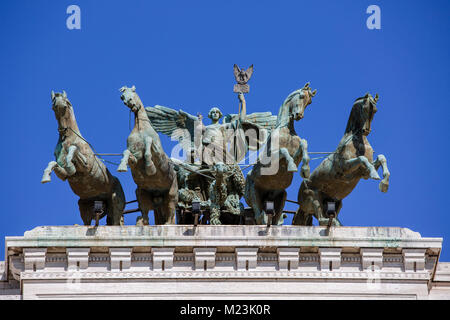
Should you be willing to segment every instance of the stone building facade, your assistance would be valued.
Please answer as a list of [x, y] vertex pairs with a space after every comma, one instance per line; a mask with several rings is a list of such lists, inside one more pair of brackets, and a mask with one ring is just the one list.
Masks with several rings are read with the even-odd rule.
[[103, 226], [97, 227], [75, 226], [54, 226], [38, 227], [19, 237], [6, 237], [5, 262], [0, 263], [0, 299], [373, 299], [450, 299], [450, 263], [438, 262], [443, 238], [426, 238], [406, 228], [366, 227], [330, 227], [276, 226], [208, 226], [165, 225], [161, 226]]

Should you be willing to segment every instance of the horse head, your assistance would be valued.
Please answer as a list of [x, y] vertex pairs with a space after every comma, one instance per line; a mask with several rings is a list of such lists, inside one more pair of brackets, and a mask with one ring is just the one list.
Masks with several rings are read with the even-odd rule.
[[373, 98], [368, 92], [364, 97], [360, 97], [356, 99], [353, 105], [349, 120], [347, 125], [346, 132], [347, 133], [351, 131], [355, 134], [359, 132], [366, 136], [371, 132], [371, 123], [375, 114], [377, 111], [377, 102], [379, 98], [378, 93]]
[[280, 110], [278, 117], [280, 122], [281, 118], [286, 118], [290, 121], [293, 120], [297, 121], [303, 118], [306, 107], [312, 102], [312, 97], [316, 96], [317, 90], [312, 91], [309, 85], [311, 83], [307, 82], [302, 88], [295, 91], [290, 94], [285, 100]]
[[66, 92], [65, 93], [64, 89], [62, 93], [56, 93], [53, 91], [51, 92], [52, 104], [52, 108], [55, 114], [56, 119], [58, 120], [58, 130], [61, 134], [66, 131], [68, 127], [72, 127], [74, 122], [73, 115], [72, 106], [69, 100], [68, 100]]
[[121, 99], [127, 107], [128, 107], [135, 113], [137, 113], [140, 109], [142, 105], [142, 103], [136, 92], [136, 89], [134, 85], [131, 88], [124, 86], [118, 90], [122, 92]]

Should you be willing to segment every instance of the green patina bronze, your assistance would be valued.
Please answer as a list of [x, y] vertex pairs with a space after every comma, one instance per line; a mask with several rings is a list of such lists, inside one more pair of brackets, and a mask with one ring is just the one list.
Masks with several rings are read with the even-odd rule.
[[383, 178], [379, 185], [380, 191], [387, 192], [389, 184], [390, 173], [387, 166], [386, 158], [381, 154], [373, 161], [373, 150], [367, 138], [371, 130], [371, 123], [377, 110], [378, 94], [374, 98], [369, 94], [355, 100], [352, 108], [345, 132], [335, 152], [330, 154], [313, 172], [309, 178], [303, 180], [298, 193], [298, 201], [300, 206], [293, 220], [294, 225], [312, 225], [312, 215], [318, 219], [320, 225], [326, 225], [330, 223], [325, 207], [328, 200], [337, 203], [336, 210], [336, 218], [331, 220], [333, 225], [340, 226], [341, 224], [337, 216], [342, 207], [342, 200], [352, 192], [361, 178], [380, 180], [377, 170], [381, 165], [383, 172]]
[[280, 108], [275, 129], [271, 132], [263, 154], [267, 159], [265, 160], [260, 158], [256, 164], [248, 174], [245, 183], [245, 200], [252, 208], [254, 212], [255, 220], [257, 224], [266, 224], [268, 217], [264, 212], [264, 201], [274, 201], [274, 213], [272, 219], [272, 224], [282, 224], [284, 219], [282, 213], [287, 195], [286, 190], [290, 185], [300, 162], [303, 161], [301, 169], [301, 175], [304, 179], [309, 177], [309, 157], [307, 151], [307, 142], [299, 137], [294, 128], [294, 122], [302, 119], [306, 108], [312, 101], [312, 97], [316, 94], [316, 90], [312, 91], [308, 82], [304, 87], [291, 93], [285, 100]]
[[[381, 179], [376, 171], [381, 165], [384, 174], [379, 186], [381, 192], [387, 192], [390, 176], [385, 156], [379, 155], [374, 161], [372, 148], [367, 140], [373, 117], [377, 110], [378, 94], [374, 98], [369, 94], [357, 99], [353, 106], [344, 135], [337, 148], [310, 174], [308, 147], [307, 141], [299, 137], [294, 127], [294, 122], [303, 119], [306, 108], [311, 102], [317, 90], [311, 90], [309, 83], [288, 95], [275, 117], [271, 112], [256, 112], [247, 114], [247, 106], [244, 94], [249, 92], [248, 82], [253, 72], [253, 65], [245, 71], [234, 65], [234, 73], [237, 83], [234, 88], [239, 102], [238, 113], [224, 116], [218, 107], [211, 108], [208, 117], [212, 122], [204, 126], [201, 114], [194, 116], [182, 110], [175, 110], [164, 106], [144, 107], [134, 86], [120, 88], [122, 101], [135, 115], [134, 126], [127, 140], [127, 148], [124, 153], [117, 171], [126, 172], [130, 166], [133, 179], [137, 186], [136, 197], [142, 216], [137, 219], [137, 225], [149, 225], [148, 212], [154, 210], [156, 224], [185, 224], [195, 223], [216, 225], [223, 224], [283, 224], [285, 215], [283, 211], [287, 195], [286, 189], [290, 186], [301, 162], [300, 175], [303, 179], [298, 194], [298, 207], [293, 220], [293, 225], [312, 225], [312, 216], [316, 217], [320, 225], [342, 225], [337, 217], [342, 207], [342, 200], [352, 192], [361, 178]], [[103, 201], [108, 225], [123, 225], [124, 194], [120, 183], [96, 156], [91, 146], [82, 136], [78, 128], [72, 106], [65, 93], [52, 93], [52, 104], [58, 124], [59, 138], [55, 151], [55, 161], [50, 162], [44, 172], [42, 183], [49, 182], [52, 170], [62, 181], [67, 179], [74, 193], [80, 197], [79, 206], [83, 222], [88, 226], [95, 217], [94, 201]], [[164, 151], [158, 133], [164, 133], [180, 143], [176, 146], [185, 152], [186, 160], [171, 159]], [[245, 178], [240, 166], [250, 152], [263, 149], [255, 163], [243, 165], [253, 166]], [[325, 208], [327, 202], [334, 202], [337, 206], [333, 216], [328, 214]], [[193, 215], [193, 202], [199, 202], [202, 217], [200, 221], [198, 212]], [[273, 211], [269, 217], [266, 213], [266, 203], [273, 203]], [[250, 208], [245, 208], [241, 202], [243, 196]]]
[[169, 161], [169, 157], [164, 152], [159, 136], [148, 119], [147, 113], [134, 87], [123, 87], [119, 90], [122, 92], [121, 99], [124, 103], [135, 114], [135, 122], [134, 127], [127, 140], [127, 148], [123, 153], [123, 157], [117, 171], [123, 172], [127, 171], [127, 166], [130, 166], [133, 179], [137, 186], [136, 193], [137, 200], [142, 217], [138, 218], [138, 222], [148, 226], [148, 211], [153, 210], [155, 214], [155, 224], [175, 224], [175, 215], [176, 205], [178, 201], [178, 191], [177, 178], [173, 164]]
[[61, 93], [54, 93], [52, 90], [52, 108], [55, 114], [58, 124], [59, 139], [55, 149], [55, 161], [50, 161], [44, 172], [41, 182], [46, 183], [51, 181], [51, 172], [54, 171], [57, 176], [63, 181], [67, 180], [74, 193], [80, 197], [78, 203], [81, 217], [85, 225], [90, 225], [92, 220], [97, 218], [94, 210], [94, 201], [103, 201], [103, 215], [107, 215], [107, 225], [116, 225], [123, 224], [123, 211], [125, 204], [125, 196], [121, 185], [118, 179], [112, 175], [102, 162], [98, 159], [91, 148], [90, 144], [83, 138], [79, 130], [75, 117], [73, 108], [65, 92]]

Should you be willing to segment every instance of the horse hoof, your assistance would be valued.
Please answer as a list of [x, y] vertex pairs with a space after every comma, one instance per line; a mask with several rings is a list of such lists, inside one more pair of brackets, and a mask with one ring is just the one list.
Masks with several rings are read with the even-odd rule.
[[302, 169], [301, 172], [301, 177], [304, 179], [308, 179], [310, 176], [310, 170], [308, 169]]
[[388, 190], [389, 184], [382, 181], [381, 181], [379, 185], [379, 190], [384, 193], [386, 193]]
[[42, 178], [41, 183], [44, 184], [49, 182], [52, 180], [49, 178]]
[[379, 180], [381, 179], [377, 172], [376, 171], [372, 171], [370, 175], [370, 178], [375, 180]]
[[127, 172], [128, 170], [127, 166], [119, 166], [117, 170], [119, 172]]
[[295, 165], [295, 164], [291, 165], [288, 165], [288, 172], [297, 172], [298, 170], [296, 166]]

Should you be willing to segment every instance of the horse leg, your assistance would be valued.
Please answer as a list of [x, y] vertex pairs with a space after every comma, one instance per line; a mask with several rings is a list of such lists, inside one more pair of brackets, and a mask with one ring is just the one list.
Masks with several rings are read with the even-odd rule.
[[[300, 174], [303, 179], [305, 179], [309, 178], [310, 174], [310, 164], [309, 166], [310, 158], [307, 149], [308, 145], [306, 140], [304, 139], [300, 139], [299, 147], [293, 157], [295, 163], [302, 161], [302, 165], [301, 169]], [[302, 159], [299, 159], [300, 156], [302, 156]]]
[[78, 204], [81, 218], [82, 218], [84, 225], [88, 226], [91, 225], [93, 209], [93, 205], [92, 201], [88, 200], [79, 199]]
[[250, 177], [251, 173], [248, 173], [245, 181], [244, 194], [244, 198], [246, 202], [252, 209], [253, 213], [253, 216], [256, 220], [255, 201], [255, 195], [256, 191], [255, 191], [253, 179]]
[[342, 201], [339, 201], [338, 206], [336, 210], [336, 215], [334, 219], [333, 220], [333, 225], [336, 226], [342, 226], [342, 224], [338, 218], [339, 213], [342, 208]]
[[68, 149], [68, 152], [66, 158], [66, 165], [65, 169], [67, 173], [68, 176], [71, 176], [75, 174], [76, 173], [76, 169], [72, 161], [75, 153], [77, 151], [77, 147], [75, 145], [71, 145]]
[[300, 148], [302, 151], [302, 165], [300, 174], [303, 179], [306, 179], [310, 177], [310, 164], [309, 166], [310, 158], [307, 149], [308, 145], [306, 140], [305, 139], [301, 139], [300, 144]]
[[327, 226], [329, 221], [329, 218], [324, 215], [323, 209], [319, 201], [317, 199], [312, 202], [315, 214], [314, 212], [314, 214], [318, 221], [320, 226]]
[[175, 179], [172, 179], [172, 183], [168, 193], [166, 194], [163, 215], [164, 213], [164, 224], [175, 224], [175, 220], [176, 206], [178, 202], [178, 185], [176, 177]]
[[157, 218], [157, 214], [155, 210], [155, 224], [164, 224], [168, 225], [175, 224], [175, 219], [176, 201], [174, 201], [174, 197], [173, 197], [169, 194], [168, 194], [164, 196], [164, 203], [159, 209], [158, 215], [160, 216], [158, 219], [158, 223], [156, 223]]
[[163, 215], [163, 224], [166, 224], [171, 225], [175, 224], [175, 216], [176, 206], [174, 201], [172, 200], [174, 199], [170, 199], [166, 202], [168, 203], [164, 206], [162, 211]]
[[144, 155], [145, 159], [145, 168], [146, 174], [150, 176], [155, 174], [156, 172], [156, 168], [152, 160], [151, 145], [152, 147], [153, 139], [150, 137], [146, 137], [145, 140], [145, 151]]
[[290, 156], [289, 151], [285, 148], [280, 148], [279, 150], [279, 154], [285, 157], [285, 158], [288, 163], [288, 169], [287, 167], [288, 172], [296, 172], [297, 170], [297, 166], [294, 161], [294, 159]]
[[137, 222], [136, 225], [148, 225], [149, 223], [148, 212], [153, 209], [152, 201], [149, 197], [147, 192], [146, 191], [139, 188], [137, 188], [136, 191], [136, 196], [142, 216], [137, 218]]
[[285, 203], [287, 197], [287, 193], [284, 189], [275, 199], [274, 203], [275, 215], [273, 219], [273, 223], [277, 225], [282, 225], [284, 221], [283, 215], [284, 215], [282, 211], [283, 211]]
[[109, 203], [109, 211], [107, 215], [111, 217], [110, 219], [111, 225], [124, 225], [123, 217], [123, 213], [125, 205], [125, 199], [122, 188], [121, 189], [120, 182], [118, 185], [118, 180], [114, 176], [114, 184], [113, 191], [110, 198]]
[[255, 188], [254, 188], [253, 192], [254, 194], [252, 206], [254, 212], [255, 220], [256, 224], [267, 224], [267, 215], [265, 215], [262, 209], [263, 208], [263, 204], [261, 198], [261, 191]]
[[370, 178], [376, 180], [380, 180], [380, 178], [375, 168], [368, 160], [365, 156], [360, 156], [355, 158], [347, 160], [344, 161], [342, 169], [346, 172], [344, 173], [349, 173], [353, 172], [362, 166], [364, 166], [368, 172], [370, 176]]
[[[56, 161], [52, 161], [48, 163], [48, 165], [44, 171], [41, 181], [41, 183], [46, 183], [51, 181], [51, 176], [50, 176], [52, 171], [55, 170], [55, 172], [60, 179], [64, 181], [67, 177], [67, 174], [65, 174], [65, 170], [58, 165]], [[56, 171], [58, 167], [62, 170], [59, 174]]]
[[387, 161], [384, 155], [380, 154], [373, 163], [373, 165], [377, 171], [380, 166], [382, 166], [383, 172], [383, 178], [380, 183], [379, 186], [380, 191], [385, 192], [389, 191], [388, 190], [389, 184], [390, 173], [387, 166]]
[[129, 169], [127, 167], [130, 160], [130, 156], [132, 156], [131, 151], [127, 149], [123, 152], [123, 156], [122, 158], [119, 166], [117, 170], [117, 171], [121, 172], [125, 172]]

